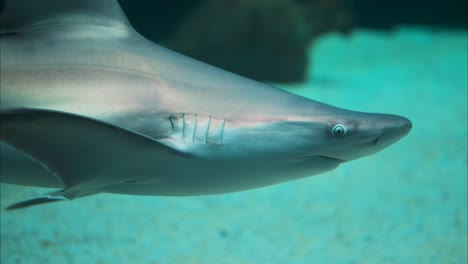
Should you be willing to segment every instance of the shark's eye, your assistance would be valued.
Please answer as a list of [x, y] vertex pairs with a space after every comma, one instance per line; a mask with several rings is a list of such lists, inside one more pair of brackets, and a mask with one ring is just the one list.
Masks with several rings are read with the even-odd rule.
[[335, 124], [337, 125], [333, 126], [332, 131], [333, 135], [338, 136], [336, 137], [340, 137], [344, 136], [347, 132], [347, 130], [345, 126], [341, 124]]

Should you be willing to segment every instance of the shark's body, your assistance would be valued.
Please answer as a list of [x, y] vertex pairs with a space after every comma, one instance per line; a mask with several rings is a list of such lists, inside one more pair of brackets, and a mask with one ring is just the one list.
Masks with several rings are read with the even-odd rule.
[[[167, 50], [145, 39], [133, 30], [116, 2], [112, 0], [52, 0], [42, 1], [22, 0], [8, 1], [0, 17], [2, 21], [0, 82], [1, 134], [1, 182], [26, 185], [61, 188], [62, 191], [15, 205], [13, 208], [50, 201], [62, 197], [70, 199], [89, 194], [103, 192], [145, 195], [196, 195], [232, 192], [269, 185], [324, 172], [336, 168], [340, 163], [374, 153], [393, 143], [408, 133], [412, 124], [405, 118], [392, 115], [360, 113], [337, 108], [291, 94], [276, 88], [244, 78]], [[31, 7], [25, 14], [24, 6]]]

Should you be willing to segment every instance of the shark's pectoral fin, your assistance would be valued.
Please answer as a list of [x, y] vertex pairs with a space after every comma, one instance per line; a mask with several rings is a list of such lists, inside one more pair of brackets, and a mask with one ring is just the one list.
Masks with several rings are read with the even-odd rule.
[[[0, 111], [1, 133], [1, 141], [21, 151], [40, 163], [58, 178], [65, 185], [65, 197], [71, 199], [87, 193], [99, 192], [101, 187], [119, 183], [131, 179], [136, 172], [140, 172], [143, 166], [150, 164], [156, 168], [164, 166], [168, 159], [180, 157], [180, 153], [144, 135], [96, 120], [74, 114], [49, 110], [29, 109], [14, 109]], [[50, 201], [46, 196], [25, 202], [21, 205], [31, 205]], [[150, 163], [147, 158], [151, 157]]]

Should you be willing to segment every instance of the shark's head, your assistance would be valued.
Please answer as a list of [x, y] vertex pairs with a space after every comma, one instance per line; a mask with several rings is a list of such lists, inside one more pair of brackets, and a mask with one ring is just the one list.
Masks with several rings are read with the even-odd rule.
[[[366, 113], [350, 111], [315, 102], [308, 101], [315, 108], [307, 114], [307, 110], [302, 109], [301, 114], [294, 115], [290, 112], [285, 115], [274, 116], [237, 121], [228, 119], [224, 125], [224, 133], [221, 146], [215, 149], [217, 159], [231, 160], [233, 165], [238, 157], [243, 162], [237, 164], [239, 170], [244, 167], [246, 171], [262, 171], [270, 175], [279, 174], [286, 174], [290, 177], [302, 177], [316, 174], [336, 168], [339, 164], [375, 153], [391, 145], [410, 132], [412, 124], [409, 120], [403, 117], [394, 115]], [[208, 154], [213, 158], [213, 151]]]
[[[321, 173], [336, 168], [339, 164], [373, 154], [389, 146], [408, 134], [412, 126], [411, 122], [406, 118], [394, 115], [357, 112], [339, 108], [294, 95], [282, 93], [278, 90], [269, 90], [263, 94], [255, 94], [255, 100], [246, 99], [232, 100], [232, 96], [213, 107], [221, 111], [227, 105], [226, 110], [217, 112], [222, 116], [199, 114], [184, 114], [173, 116], [171, 120], [172, 131], [177, 133], [163, 142], [174, 148], [200, 160], [208, 161], [205, 174], [212, 174], [215, 181], [220, 174], [233, 174], [228, 178], [233, 180], [232, 190], [262, 186]], [[225, 181], [219, 184], [229, 185]], [[244, 107], [234, 107], [240, 105]]]
[[[340, 162], [344, 162], [360, 158], [377, 152], [391, 145], [406, 135], [411, 130], [412, 124], [409, 120], [403, 117], [394, 115], [353, 112], [339, 109], [340, 110], [333, 114], [313, 118], [309, 121], [300, 122], [301, 127], [308, 131], [301, 132], [300, 139], [306, 147], [302, 150], [304, 154], [296, 158], [303, 159], [318, 157], [326, 158]], [[309, 133], [309, 139], [304, 133]]]

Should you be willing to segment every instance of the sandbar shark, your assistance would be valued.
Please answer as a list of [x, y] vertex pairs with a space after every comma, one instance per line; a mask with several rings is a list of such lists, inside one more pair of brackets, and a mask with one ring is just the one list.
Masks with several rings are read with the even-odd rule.
[[22, 185], [57, 188], [58, 191], [11, 205], [8, 209], [15, 209], [59, 200], [72, 199], [96, 193], [112, 193], [136, 195], [186, 196], [228, 193], [266, 186], [330, 171], [342, 163], [375, 153], [389, 146], [407, 134], [413, 126], [408, 119], [396, 115], [356, 112], [335, 107], [299, 96], [269, 85], [245, 78], [168, 50], [146, 39], [134, 30], [116, 0], [7, 0], [0, 16], [1, 26], [0, 52], [1, 182]]

